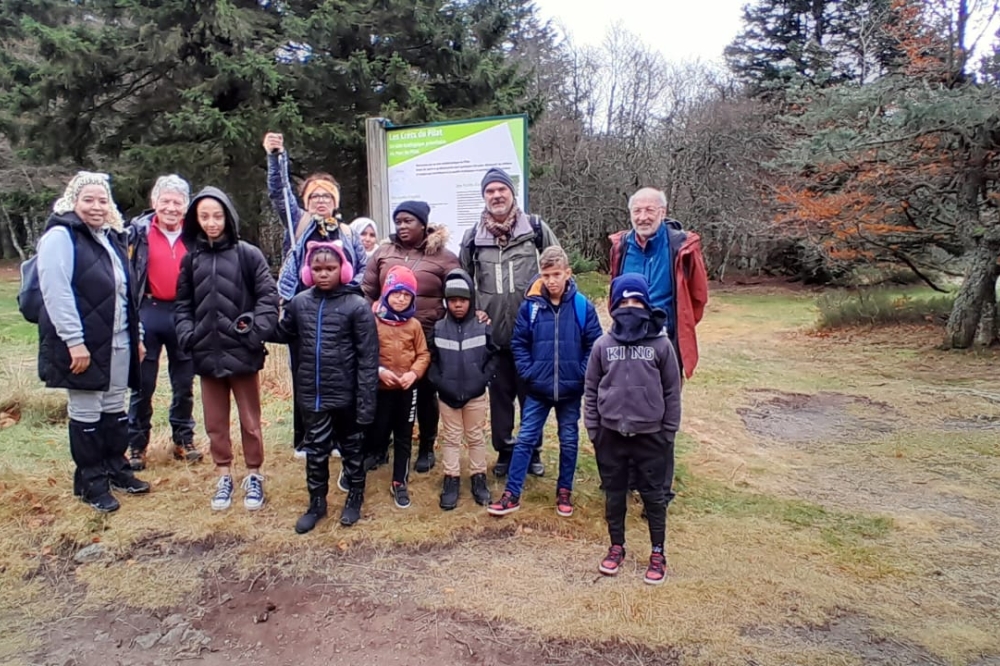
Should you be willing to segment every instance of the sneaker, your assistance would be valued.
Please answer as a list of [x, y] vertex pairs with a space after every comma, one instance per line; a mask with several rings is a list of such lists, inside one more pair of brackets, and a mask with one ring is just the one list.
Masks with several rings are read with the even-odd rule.
[[141, 471], [146, 469], [146, 459], [145, 452], [135, 449], [130, 448], [128, 454], [128, 463], [130, 468], [134, 471]]
[[245, 508], [252, 511], [259, 510], [264, 505], [265, 501], [263, 486], [263, 476], [255, 473], [251, 473], [242, 481], [242, 486], [245, 493], [244, 502]]
[[520, 509], [520, 504], [519, 497], [514, 495], [508, 491], [504, 492], [499, 500], [488, 505], [487, 511], [490, 515], [501, 516], [514, 512]]
[[342, 454], [339, 448], [340, 447], [336, 447], [332, 449], [331, 453], [331, 457], [339, 459], [342, 458]]
[[187, 442], [185, 443], [175, 443], [173, 454], [174, 458], [178, 460], [183, 460], [187, 462], [196, 462], [202, 460], [203, 456], [202, 452], [197, 449], [193, 442]]
[[396, 507], [403, 509], [409, 508], [411, 504], [406, 484], [405, 483], [393, 482], [391, 488], [394, 501]]
[[146, 494], [150, 492], [151, 487], [149, 483], [130, 475], [126, 476], [120, 475], [111, 482], [111, 489], [129, 494]]
[[533, 451], [528, 468], [528, 474], [538, 477], [543, 477], [545, 473], [545, 468], [540, 458], [540, 453], [537, 449]]
[[498, 478], [502, 478], [506, 476], [508, 472], [512, 455], [510, 451], [501, 451], [498, 455], [497, 461], [493, 469], [494, 476]]
[[556, 508], [558, 515], [565, 517], [569, 517], [573, 515], [574, 508], [572, 502], [570, 489], [561, 488], [557, 490]]
[[360, 520], [364, 496], [363, 491], [359, 489], [351, 489], [348, 495], [341, 515], [340, 522], [342, 526], [352, 526]]
[[347, 493], [350, 489], [343, 469], [342, 468], [338, 476], [337, 484], [337, 488], [341, 491]]
[[327, 506], [326, 497], [317, 496], [311, 498], [309, 507], [305, 513], [300, 517], [296, 523], [295, 528], [296, 533], [300, 534], [304, 534], [312, 530], [318, 522], [320, 520], [327, 515]]
[[293, 454], [295, 459], [303, 460], [307, 459], [307, 452], [303, 449], [295, 449]]
[[491, 496], [485, 473], [473, 474], [470, 479], [471, 485], [471, 491], [475, 502], [481, 506], [488, 506], [491, 502]]
[[458, 503], [460, 488], [460, 481], [459, 477], [445, 475], [443, 481], [442, 490], [439, 504], [440, 508], [447, 511], [455, 509]]
[[428, 473], [434, 466], [436, 461], [434, 451], [428, 451], [420, 452], [417, 457], [414, 468], [417, 473]]
[[625, 556], [625, 548], [621, 545], [612, 545], [607, 554], [601, 562], [599, 566], [599, 571], [603, 574], [612, 576], [618, 573]]
[[83, 501], [100, 513], [111, 513], [116, 511], [120, 508], [120, 504], [117, 499], [112, 496], [109, 492], [105, 492], [91, 499], [83, 499]]
[[667, 576], [667, 567], [665, 555], [659, 552], [653, 552], [650, 557], [649, 563], [643, 579], [646, 584], [655, 585], [663, 584]]
[[217, 483], [217, 490], [211, 501], [211, 508], [216, 511], [221, 510], [227, 510], [230, 506], [234, 487], [233, 478], [229, 475], [225, 475], [220, 477]]

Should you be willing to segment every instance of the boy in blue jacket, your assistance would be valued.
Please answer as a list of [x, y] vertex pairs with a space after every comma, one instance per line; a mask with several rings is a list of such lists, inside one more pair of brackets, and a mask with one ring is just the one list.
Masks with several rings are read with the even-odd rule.
[[573, 506], [571, 496], [578, 451], [578, 429], [586, 368], [591, 349], [603, 332], [593, 305], [577, 290], [566, 252], [558, 246], [550, 246], [543, 251], [539, 259], [540, 274], [529, 287], [516, 319], [511, 346], [518, 374], [528, 389], [505, 490], [499, 500], [487, 506], [490, 515], [501, 516], [518, 510], [524, 482], [533, 449], [541, 439], [544, 425], [551, 409], [556, 409], [560, 454], [556, 504], [557, 513], [562, 516], [572, 516]]
[[598, 568], [605, 575], [617, 575], [625, 555], [625, 522], [630, 468], [635, 470], [637, 487], [644, 503], [652, 549], [644, 581], [653, 585], [661, 584], [667, 576], [665, 551], [667, 498], [673, 478], [675, 436], [680, 424], [681, 408], [681, 379], [675, 350], [665, 330], [666, 312], [651, 307], [648, 283], [641, 274], [626, 273], [613, 280], [610, 308], [613, 321], [611, 330], [594, 345], [586, 372], [586, 405], [584, 423], [593, 444], [606, 499], [605, 511], [611, 546]]

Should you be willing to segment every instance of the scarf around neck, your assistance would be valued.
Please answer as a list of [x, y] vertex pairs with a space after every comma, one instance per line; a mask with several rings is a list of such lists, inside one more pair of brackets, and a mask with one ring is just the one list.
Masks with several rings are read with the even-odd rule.
[[513, 229], [521, 212], [520, 208], [515, 204], [504, 221], [500, 222], [494, 219], [486, 208], [482, 213], [481, 222], [485, 229], [495, 237], [498, 246], [504, 247], [509, 243]]
[[412, 298], [410, 305], [404, 312], [397, 312], [390, 307], [387, 300], [388, 294], [384, 294], [380, 299], [373, 304], [373, 312], [378, 319], [391, 326], [400, 326], [404, 324], [413, 317], [416, 311], [416, 297]]

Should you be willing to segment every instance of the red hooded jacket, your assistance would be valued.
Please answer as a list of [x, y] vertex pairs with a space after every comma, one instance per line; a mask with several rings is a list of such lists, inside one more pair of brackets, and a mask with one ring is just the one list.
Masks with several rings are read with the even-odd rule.
[[[697, 233], [681, 230], [680, 223], [673, 220], [664, 220], [672, 232], [670, 246], [673, 257], [675, 298], [676, 346], [684, 375], [687, 379], [692, 376], [699, 359], [696, 328], [703, 316], [708, 300], [708, 279], [703, 257], [700, 237]], [[620, 274], [624, 255], [624, 246], [633, 230], [625, 230], [611, 235], [610, 267], [612, 280]]]

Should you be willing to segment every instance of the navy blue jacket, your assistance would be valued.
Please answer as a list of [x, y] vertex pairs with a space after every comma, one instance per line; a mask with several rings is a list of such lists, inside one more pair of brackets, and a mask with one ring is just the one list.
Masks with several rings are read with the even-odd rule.
[[571, 277], [558, 307], [552, 304], [540, 278], [536, 278], [529, 287], [516, 319], [511, 346], [518, 374], [527, 385], [528, 392], [536, 397], [554, 401], [579, 398], [583, 393], [587, 362], [593, 345], [603, 333], [596, 311], [590, 302], [586, 300], [586, 313], [583, 327], [578, 321], [574, 302], [577, 292], [576, 283]]

